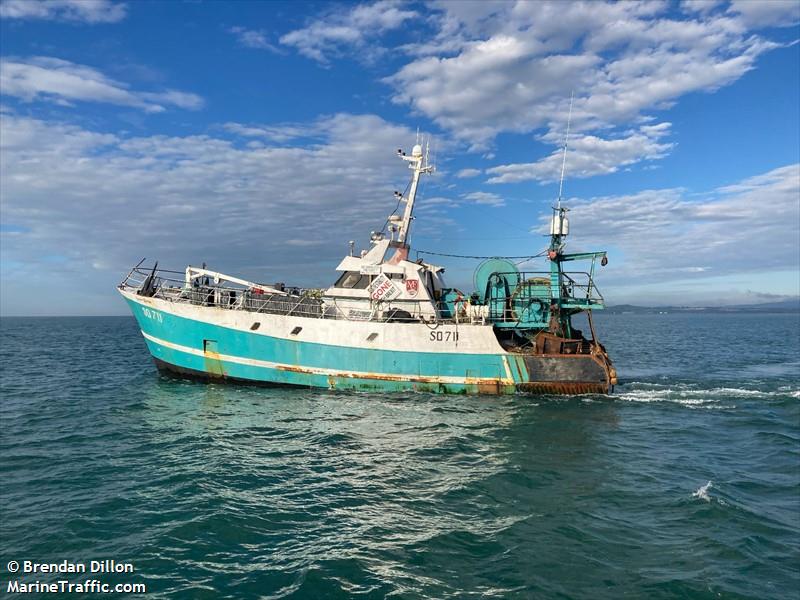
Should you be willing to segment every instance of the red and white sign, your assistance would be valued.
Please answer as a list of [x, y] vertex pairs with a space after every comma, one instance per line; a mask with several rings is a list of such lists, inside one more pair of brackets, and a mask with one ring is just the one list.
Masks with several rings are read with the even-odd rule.
[[370, 295], [371, 300], [376, 301], [387, 301], [398, 297], [401, 293], [395, 284], [387, 277], [383, 274], [381, 274], [369, 285], [367, 289]]
[[408, 295], [413, 296], [417, 296], [419, 289], [419, 280], [415, 279], [407, 279], [405, 283], [406, 285], [406, 291]]

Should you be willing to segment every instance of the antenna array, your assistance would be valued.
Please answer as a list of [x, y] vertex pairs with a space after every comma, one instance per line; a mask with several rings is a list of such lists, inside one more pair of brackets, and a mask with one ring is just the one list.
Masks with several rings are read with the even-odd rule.
[[560, 209], [562, 197], [565, 168], [568, 140], [570, 130], [571, 118], [574, 96], [574, 89], [571, 94], [566, 134], [564, 140], [563, 154], [558, 196], [557, 201], [557, 208]]

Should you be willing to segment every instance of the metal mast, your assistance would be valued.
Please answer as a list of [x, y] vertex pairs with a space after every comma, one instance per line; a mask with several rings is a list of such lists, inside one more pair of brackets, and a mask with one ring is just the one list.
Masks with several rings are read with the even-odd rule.
[[408, 194], [404, 199], [406, 204], [402, 220], [399, 225], [398, 236], [398, 242], [406, 244], [413, 214], [413, 209], [420, 177], [423, 173], [429, 173], [433, 171], [433, 167], [428, 164], [428, 157], [429, 143], [426, 143], [425, 152], [423, 156], [423, 148], [418, 142], [412, 149], [411, 157], [406, 155], [398, 150], [401, 159], [410, 163], [409, 167], [413, 172], [412, 179]]
[[574, 89], [571, 93], [570, 104], [568, 116], [568, 120], [566, 134], [564, 140], [562, 163], [558, 196], [557, 201], [557, 208], [561, 209], [561, 203], [565, 170], [566, 157], [567, 155], [568, 138], [570, 130], [571, 118], [574, 96]]

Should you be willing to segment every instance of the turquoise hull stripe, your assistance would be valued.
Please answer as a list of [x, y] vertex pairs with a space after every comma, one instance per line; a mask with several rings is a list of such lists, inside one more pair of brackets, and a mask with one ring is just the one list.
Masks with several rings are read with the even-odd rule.
[[[462, 392], [477, 392], [479, 379], [483, 391], [495, 391], [486, 387], [494, 384], [497, 388], [496, 393], [515, 392], [514, 384], [502, 385], [508, 376], [503, 356], [507, 359], [511, 376], [515, 383], [528, 380], [523, 362], [508, 354], [474, 354], [414, 352], [346, 347], [283, 339], [241, 331], [174, 315], [167, 312], [143, 306], [126, 298], [144, 334], [149, 350], [154, 357], [172, 365], [215, 375], [256, 381], [329, 388], [387, 390], [420, 390]], [[290, 370], [215, 359], [216, 354], [290, 366]], [[303, 368], [342, 371], [344, 375], [319, 374], [303, 372]], [[411, 381], [396, 380], [397, 376], [415, 379]], [[457, 378], [463, 381], [445, 381], [449, 378]], [[169, 345], [185, 347], [189, 352]], [[369, 373], [369, 378], [357, 376]]]

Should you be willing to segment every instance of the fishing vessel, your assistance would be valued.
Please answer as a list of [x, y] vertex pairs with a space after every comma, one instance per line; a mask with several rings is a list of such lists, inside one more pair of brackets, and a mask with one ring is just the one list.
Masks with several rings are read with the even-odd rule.
[[[398, 149], [398, 155], [412, 171], [406, 193], [396, 192], [398, 209], [388, 217], [384, 231], [371, 233], [369, 247], [356, 254], [351, 241], [349, 254], [339, 262], [335, 283], [326, 289], [311, 289], [250, 281], [203, 267], [188, 266], [182, 272], [137, 264], [118, 286], [138, 322], [148, 348], [159, 370], [211, 380], [313, 387], [334, 389], [481, 394], [541, 393], [546, 394], [610, 393], [616, 383], [616, 372], [603, 345], [597, 340], [591, 312], [605, 307], [594, 281], [596, 263], [607, 264], [606, 252], [569, 253], [564, 250], [570, 224], [560, 194], [549, 226], [549, 244], [542, 254], [550, 266], [543, 272], [521, 271], [511, 260], [501, 257], [484, 260], [474, 273], [474, 291], [466, 293], [445, 284], [444, 267], [410, 257], [409, 237], [420, 178], [433, 172], [419, 139], [409, 155]], [[588, 316], [589, 336], [575, 328], [572, 317], [582, 312]], [[568, 273], [563, 266], [575, 261], [589, 261], [588, 270]]]

